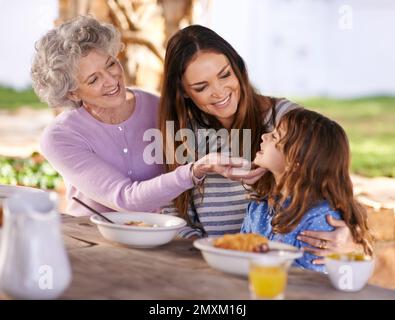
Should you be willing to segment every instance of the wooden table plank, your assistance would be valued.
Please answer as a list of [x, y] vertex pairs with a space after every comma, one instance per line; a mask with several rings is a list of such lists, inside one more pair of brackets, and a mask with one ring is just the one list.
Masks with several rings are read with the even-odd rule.
[[[175, 240], [166, 245], [151, 249], [135, 249], [112, 243], [102, 238], [95, 226], [91, 224], [87, 218], [63, 217], [63, 228], [65, 235], [80, 239], [91, 245], [69, 249], [69, 254], [73, 270], [73, 282], [62, 297], [66, 299], [215, 299], [249, 299], [248, 283], [246, 278], [223, 273], [209, 267], [198, 250], [194, 248], [191, 241], [185, 240]], [[347, 293], [335, 290], [331, 285], [327, 276], [315, 272], [291, 268], [286, 293], [286, 299], [395, 299], [395, 291], [368, 285], [362, 291], [355, 293]]]
[[195, 252], [192, 256], [188, 246], [183, 245], [179, 246], [175, 245], [167, 248], [162, 247], [162, 251], [152, 250], [137, 250], [118, 247], [110, 248], [102, 246], [97, 246], [86, 249], [73, 250], [70, 254], [73, 270], [74, 281], [69, 289], [65, 294], [63, 298], [147, 299], [218, 299], [223, 297], [223, 292], [227, 292], [226, 299], [248, 299], [247, 283], [244, 279], [222, 274], [218, 278], [218, 272], [209, 268], [201, 258]]
[[105, 244], [109, 245], [110, 243], [101, 236], [97, 229], [96, 225], [90, 222], [89, 217], [75, 217], [64, 215], [62, 215], [62, 228], [63, 234], [75, 239], [79, 239], [92, 244]]
[[65, 244], [67, 250], [73, 250], [75, 249], [88, 247], [92, 246], [92, 244], [88, 242], [66, 235], [63, 236]]

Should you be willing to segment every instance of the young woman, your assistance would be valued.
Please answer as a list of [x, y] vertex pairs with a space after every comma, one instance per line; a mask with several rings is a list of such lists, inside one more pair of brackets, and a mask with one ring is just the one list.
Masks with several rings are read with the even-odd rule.
[[[165, 139], [165, 154], [168, 160], [175, 157], [177, 149], [182, 143], [169, 134], [166, 125], [167, 121], [173, 121], [175, 131], [187, 128], [194, 130], [197, 137], [199, 129], [216, 130], [226, 129], [229, 133], [233, 129], [246, 130], [250, 130], [250, 139], [246, 154], [240, 153], [243, 157], [248, 159], [248, 151], [252, 156], [259, 150], [260, 135], [271, 131], [275, 125], [287, 111], [297, 108], [295, 104], [285, 99], [278, 99], [261, 95], [251, 85], [244, 61], [229, 43], [211, 29], [196, 24], [178, 31], [168, 42], [164, 66], [164, 73], [160, 104], [159, 125]], [[252, 184], [262, 176], [265, 170], [259, 167], [243, 176], [229, 174], [228, 179], [215, 174], [208, 174], [200, 186], [181, 194], [174, 202], [174, 209], [187, 219], [192, 229], [185, 233], [184, 237], [212, 236], [239, 232], [245, 215], [245, 210], [248, 203], [246, 196], [247, 192], [241, 182]], [[350, 231], [343, 221], [332, 220], [328, 215], [329, 222], [336, 228], [331, 232], [315, 233], [313, 238], [307, 232], [303, 240], [316, 247], [318, 256], [329, 251], [319, 249], [320, 239], [326, 241], [327, 247], [335, 252], [348, 251], [355, 246]], [[166, 168], [169, 173], [178, 169], [183, 163], [167, 161]], [[186, 146], [191, 158], [202, 152], [201, 148], [193, 148]]]
[[354, 241], [362, 246], [366, 254], [372, 254], [371, 239], [367, 225], [367, 217], [364, 208], [354, 199], [351, 180], [349, 174], [350, 154], [348, 142], [345, 132], [337, 123], [315, 112], [301, 109], [291, 111], [284, 116], [274, 131], [270, 133], [263, 134], [261, 146], [253, 163], [269, 171], [253, 186], [256, 201], [249, 203], [247, 214], [242, 227], [242, 232], [251, 233], [259, 233], [267, 237], [271, 240], [279, 241], [299, 247], [305, 247], [306, 252], [302, 258], [296, 260], [296, 265], [318, 271], [324, 271], [324, 267], [313, 263], [316, 258], [313, 248], [307, 247], [299, 239], [299, 235], [306, 230], [327, 231], [332, 231], [333, 227], [328, 224], [325, 216], [329, 214], [336, 219], [342, 219], [351, 231]]

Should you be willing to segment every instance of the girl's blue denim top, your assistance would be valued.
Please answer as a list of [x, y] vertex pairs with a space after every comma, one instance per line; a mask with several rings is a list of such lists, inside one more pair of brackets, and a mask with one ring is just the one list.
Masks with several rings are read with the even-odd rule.
[[[327, 201], [322, 201], [306, 212], [297, 226], [291, 232], [283, 234], [272, 232], [272, 227], [271, 223], [273, 215], [271, 206], [270, 208], [265, 200], [261, 202], [251, 201], [247, 208], [247, 213], [241, 228], [241, 233], [257, 233], [266, 237], [270, 240], [285, 243], [299, 248], [311, 246], [297, 239], [297, 237], [301, 232], [306, 230], [319, 231], [333, 231], [335, 228], [328, 224], [325, 216], [330, 215], [336, 219], [342, 219], [340, 212], [331, 209]], [[301, 268], [308, 269], [320, 272], [325, 272], [325, 265], [316, 265], [311, 262], [319, 257], [307, 252], [300, 258], [295, 260], [293, 265]], [[288, 200], [285, 205], [290, 202]]]

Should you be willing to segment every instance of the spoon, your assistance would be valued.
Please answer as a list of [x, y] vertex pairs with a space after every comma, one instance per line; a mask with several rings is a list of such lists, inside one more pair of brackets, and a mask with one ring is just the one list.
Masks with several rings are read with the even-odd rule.
[[92, 212], [96, 214], [102, 218], [106, 221], [110, 223], [115, 224], [115, 222], [114, 222], [97, 211], [83, 202], [77, 198], [76, 197], [72, 197], [73, 201], [74, 200]]

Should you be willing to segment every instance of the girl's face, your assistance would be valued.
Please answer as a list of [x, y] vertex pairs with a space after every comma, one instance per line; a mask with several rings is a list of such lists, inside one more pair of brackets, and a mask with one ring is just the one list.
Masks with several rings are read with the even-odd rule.
[[80, 59], [78, 67], [77, 76], [78, 88], [71, 93], [71, 98], [78, 100], [82, 100], [86, 106], [93, 108], [97, 107], [102, 108], [115, 108], [125, 103], [126, 97], [126, 91], [124, 83], [124, 76], [122, 67], [117, 59], [108, 54], [106, 54], [96, 50], [91, 50], [88, 54]]
[[260, 167], [266, 168], [276, 176], [280, 176], [284, 173], [286, 164], [284, 155], [282, 151], [282, 146], [277, 144], [280, 141], [282, 130], [275, 129], [273, 132], [263, 134], [262, 137], [261, 150], [257, 152], [254, 163]]
[[226, 56], [222, 54], [211, 52], [198, 52], [194, 58], [187, 66], [183, 76], [182, 82], [184, 90], [186, 96], [190, 98], [200, 110], [215, 117], [226, 128], [230, 128], [235, 116], [237, 110], [240, 97], [240, 84]]

